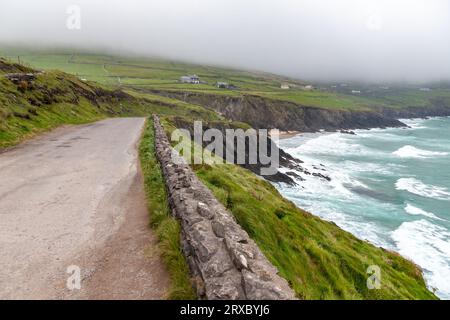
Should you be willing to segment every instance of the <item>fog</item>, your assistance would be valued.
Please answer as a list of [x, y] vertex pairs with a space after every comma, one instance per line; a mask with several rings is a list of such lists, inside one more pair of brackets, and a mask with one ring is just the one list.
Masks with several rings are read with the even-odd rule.
[[350, 80], [379, 81], [429, 81], [450, 79], [450, 5], [448, 0], [228, 0], [42, 0], [0, 0], [0, 46], [8, 44], [24, 44], [34, 47], [60, 46], [87, 49], [98, 49], [108, 52], [158, 56], [201, 63], [267, 71], [303, 79], [331, 81]]

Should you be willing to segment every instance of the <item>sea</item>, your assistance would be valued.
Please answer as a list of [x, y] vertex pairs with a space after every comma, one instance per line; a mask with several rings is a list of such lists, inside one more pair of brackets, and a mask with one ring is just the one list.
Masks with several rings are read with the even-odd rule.
[[283, 184], [276, 185], [280, 192], [300, 207], [326, 220], [332, 221], [361, 239], [367, 240], [375, 245], [395, 251], [411, 260], [422, 268], [427, 285], [442, 299], [450, 299], [450, 117], [437, 117], [428, 119], [413, 119], [401, 120], [410, 128], [399, 128], [356, 130], [356, 135], [345, 133], [305, 133], [279, 141], [279, 146], [292, 155], [304, 161], [304, 167], [311, 173], [317, 172], [330, 176], [330, 181], [299, 172], [302, 179], [297, 180], [298, 185], [293, 187]]

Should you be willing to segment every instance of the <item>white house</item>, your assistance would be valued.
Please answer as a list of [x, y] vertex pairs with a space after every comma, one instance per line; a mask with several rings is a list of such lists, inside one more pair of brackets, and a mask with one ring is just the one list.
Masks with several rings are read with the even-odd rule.
[[194, 74], [195, 75], [184, 76], [180, 77], [180, 82], [185, 83], [195, 84], [199, 84], [200, 82], [200, 80], [198, 76]]
[[282, 86], [279, 88], [286, 90], [286, 89], [290, 89], [290, 86], [288, 84], [284, 83], [280, 85]]

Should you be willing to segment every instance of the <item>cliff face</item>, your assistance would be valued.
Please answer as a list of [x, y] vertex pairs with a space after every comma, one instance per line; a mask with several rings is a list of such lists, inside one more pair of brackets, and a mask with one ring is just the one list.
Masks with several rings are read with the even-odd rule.
[[398, 109], [394, 108], [375, 108], [371, 111], [357, 111], [324, 109], [299, 105], [289, 102], [273, 100], [256, 96], [245, 96], [235, 97], [187, 92], [164, 92], [158, 91], [157, 94], [204, 106], [217, 112], [232, 120], [245, 122], [256, 128], [277, 128], [284, 131], [291, 131], [314, 132], [321, 130], [332, 131], [343, 129], [363, 129], [379, 127], [401, 127], [406, 125], [397, 119], [404, 118], [435, 116], [450, 116], [450, 106], [443, 101], [433, 101], [429, 106]]
[[397, 108], [392, 108], [378, 109], [378, 112], [382, 113], [386, 117], [399, 119], [404, 118], [421, 118], [439, 116], [450, 116], [450, 102], [443, 99], [430, 99], [430, 105], [428, 106], [419, 107]]
[[[329, 176], [324, 172], [310, 172], [302, 166], [303, 162], [299, 159], [293, 157], [275, 144], [270, 138], [262, 142], [266, 144], [266, 150], [272, 150], [274, 147], [274, 151], [278, 153], [278, 163], [281, 168], [287, 169], [285, 173], [278, 170], [275, 174], [263, 176], [265, 179], [272, 182], [281, 182], [290, 185], [296, 185], [295, 180], [291, 177], [301, 178], [294, 172], [302, 172], [308, 175], [312, 175], [322, 179], [330, 180]], [[261, 164], [261, 160], [258, 155], [256, 164], [250, 164], [249, 157], [250, 141], [246, 139], [245, 142], [245, 162], [241, 163], [233, 162], [236, 164], [251, 171], [256, 174], [261, 176], [261, 168], [266, 168], [269, 166]], [[214, 121], [210, 122], [204, 121], [202, 129], [204, 133], [208, 129], [212, 128], [220, 130], [225, 138], [227, 129], [240, 129], [236, 124], [232, 122]], [[171, 117], [170, 122], [177, 128], [187, 129], [193, 137], [194, 134], [194, 127], [192, 121], [186, 119], [181, 117]], [[234, 160], [238, 158], [236, 141], [234, 141]], [[203, 141], [203, 147], [208, 149], [209, 142]], [[228, 146], [224, 140], [223, 145], [223, 150], [227, 150]], [[257, 137], [257, 146], [261, 143]]]

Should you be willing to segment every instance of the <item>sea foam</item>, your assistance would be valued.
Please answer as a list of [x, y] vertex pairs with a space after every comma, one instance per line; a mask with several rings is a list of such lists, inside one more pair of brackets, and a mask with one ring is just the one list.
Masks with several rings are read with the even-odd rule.
[[398, 190], [407, 191], [414, 194], [425, 197], [441, 200], [450, 200], [450, 193], [446, 188], [430, 185], [425, 184], [419, 180], [412, 178], [400, 178], [396, 183], [396, 189]]
[[422, 267], [427, 277], [427, 283], [430, 288], [439, 288], [438, 294], [441, 298], [450, 299], [450, 270], [450, 232], [444, 228], [422, 219], [415, 221], [402, 223], [399, 228], [392, 233], [392, 238], [396, 243], [399, 253], [409, 258]]
[[403, 147], [392, 153], [395, 155], [402, 158], [427, 158], [439, 156], [445, 156], [449, 154], [446, 152], [439, 152], [424, 150], [414, 147], [410, 145], [407, 145]]
[[434, 219], [445, 221], [445, 220], [438, 217], [432, 213], [426, 211], [407, 203], [405, 209], [406, 212], [411, 215], [420, 215], [428, 217]]
[[399, 120], [407, 125], [412, 129], [423, 129], [427, 127], [423, 126], [423, 123], [429, 119], [415, 118], [413, 119], [399, 119]]

